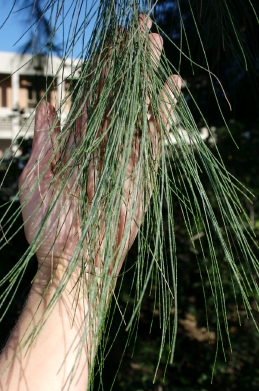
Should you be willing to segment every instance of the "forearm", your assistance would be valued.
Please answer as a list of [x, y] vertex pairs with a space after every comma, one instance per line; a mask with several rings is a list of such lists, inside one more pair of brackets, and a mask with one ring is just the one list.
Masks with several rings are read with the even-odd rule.
[[[88, 315], [87, 301], [81, 297], [73, 304], [74, 297], [71, 293], [71, 286], [66, 288], [53, 307], [48, 309], [56, 289], [57, 283], [50, 287], [45, 295], [43, 290], [35, 281], [33, 285], [20, 319], [12, 332], [5, 348], [0, 358], [0, 372], [5, 371], [0, 378], [0, 390], [9, 391], [53, 391], [57, 391], [69, 389], [79, 391], [85, 391], [87, 387], [90, 356], [94, 356], [90, 352], [89, 342], [93, 327], [88, 327], [89, 335], [85, 337], [84, 346], [80, 345], [83, 324]], [[39, 332], [31, 344], [35, 327]], [[93, 315], [89, 313], [90, 318]]]

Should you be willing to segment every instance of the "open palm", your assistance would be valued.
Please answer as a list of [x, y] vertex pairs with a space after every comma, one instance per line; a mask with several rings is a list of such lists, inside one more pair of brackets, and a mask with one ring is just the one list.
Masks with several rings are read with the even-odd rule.
[[[81, 218], [78, 200], [81, 189], [77, 180], [76, 169], [73, 173], [67, 168], [60, 177], [55, 175], [56, 167], [67, 157], [59, 151], [59, 142], [62, 133], [55, 109], [51, 104], [44, 102], [38, 108], [35, 119], [34, 137], [31, 156], [20, 178], [19, 185], [26, 238], [30, 244], [34, 242], [38, 262], [52, 269], [56, 262], [68, 263], [74, 252], [81, 234]], [[122, 191], [123, 200], [121, 204], [119, 221], [115, 233], [119, 245], [123, 237], [129, 218], [131, 226], [127, 231], [123, 254], [121, 257], [120, 266], [136, 236], [146, 208], [141, 193], [133, 199], [135, 184], [134, 173], [138, 164], [141, 141], [141, 136], [137, 135], [132, 142], [132, 150], [126, 170], [125, 180]], [[88, 212], [91, 208], [91, 202], [94, 197], [96, 188], [96, 174], [97, 166], [101, 167], [103, 155], [107, 142], [107, 135], [98, 150], [92, 155], [88, 169], [87, 193]], [[179, 91], [182, 82], [178, 76], [171, 76], [160, 93], [161, 103], [160, 107], [161, 117], [166, 127], [170, 127], [171, 115], [173, 108], [165, 97], [171, 96], [171, 101], [177, 102], [169, 85], [174, 84]], [[146, 96], [149, 134], [154, 161], [158, 159], [159, 151], [159, 125], [150, 108], [150, 97]], [[66, 154], [71, 153], [87, 129], [87, 102], [80, 110], [80, 114], [74, 125], [77, 139], [75, 144], [74, 136], [68, 140]], [[99, 267], [103, 261], [99, 256], [99, 251], [106, 236], [111, 234], [107, 232], [105, 220], [100, 212], [102, 205], [100, 205], [100, 209], [95, 212], [100, 214], [99, 231], [96, 241], [95, 266]], [[148, 34], [149, 43], [153, 54], [154, 67], [158, 65], [163, 45], [162, 38], [157, 34]], [[150, 18], [140, 15], [139, 22], [140, 30], [151, 26]], [[107, 131], [111, 119], [107, 115], [102, 122], [104, 126], [98, 131], [98, 136]], [[108, 67], [104, 66], [100, 86], [100, 92], [104, 85]], [[84, 253], [85, 263], [90, 259], [86, 241]], [[130, 213], [134, 204], [134, 216], [130, 218]], [[66, 175], [66, 185], [63, 189], [63, 180]]]

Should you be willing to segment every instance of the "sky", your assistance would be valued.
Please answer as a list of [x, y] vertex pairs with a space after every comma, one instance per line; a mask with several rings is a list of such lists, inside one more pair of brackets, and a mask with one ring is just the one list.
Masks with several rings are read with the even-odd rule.
[[15, 14], [11, 14], [6, 23], [2, 26], [9, 13], [11, 11], [12, 1], [9, 3], [4, 1], [1, 5], [0, 22], [1, 29], [0, 30], [0, 51], [15, 52], [19, 51], [19, 44], [14, 44], [21, 36], [24, 30], [25, 30], [25, 26], [23, 25], [21, 15]]
[[[28, 38], [28, 32], [26, 32], [29, 26], [28, 21], [26, 24], [25, 15], [25, 11], [19, 11], [20, 7], [16, 6], [12, 9], [14, 0], [1, 2], [0, 23], [0, 51], [13, 52], [17, 52], [21, 51], [21, 48]], [[95, 4], [94, 10], [96, 10], [99, 2], [98, 0], [83, 1], [84, 7], [78, 11], [78, 7], [75, 8], [76, 1], [72, 0], [66, 0], [64, 10], [67, 14], [66, 21], [56, 34], [57, 42], [62, 42], [64, 33], [65, 40], [69, 42], [69, 37], [71, 37], [73, 28], [77, 19], [79, 27], [87, 18], [85, 17], [92, 3]], [[70, 52], [69, 57], [79, 57], [82, 49], [82, 42], [83, 36], [82, 34], [74, 48], [74, 53]], [[87, 27], [84, 36], [84, 44], [88, 41], [94, 24], [95, 16]], [[69, 33], [69, 27], [71, 24], [72, 20], [72, 29]], [[35, 27], [34, 27], [29, 31], [35, 31]], [[44, 5], [44, 0], [40, 2]], [[51, 17], [50, 12], [48, 17]], [[8, 16], [7, 22], [5, 21]], [[64, 26], [64, 32], [62, 30]], [[52, 14], [53, 17], [54, 12]]]

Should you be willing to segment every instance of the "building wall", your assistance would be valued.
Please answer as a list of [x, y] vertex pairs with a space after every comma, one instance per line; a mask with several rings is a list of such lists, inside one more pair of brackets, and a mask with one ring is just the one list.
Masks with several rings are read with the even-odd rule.
[[21, 55], [14, 53], [10, 53], [0, 52], [0, 159], [4, 152], [17, 137], [32, 137], [34, 126], [34, 109], [47, 90], [47, 100], [57, 108], [59, 107], [59, 102], [67, 96], [67, 100], [62, 109], [62, 113], [61, 122], [65, 119], [70, 108], [71, 104], [71, 98], [69, 94], [70, 88], [69, 89], [70, 80], [76, 79], [79, 75], [80, 61], [71, 59], [64, 61], [59, 58], [46, 58], [42, 56], [37, 56], [33, 58], [28, 55]]

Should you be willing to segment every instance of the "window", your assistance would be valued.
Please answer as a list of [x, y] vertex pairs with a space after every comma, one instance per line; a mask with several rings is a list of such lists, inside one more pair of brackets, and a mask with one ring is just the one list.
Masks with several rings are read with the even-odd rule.
[[50, 87], [47, 97], [48, 100], [50, 100], [53, 89], [55, 89], [55, 83], [53, 83], [53, 77], [49, 77], [47, 78], [43, 76], [35, 75], [34, 76], [28, 75], [21, 75], [20, 78], [20, 88], [19, 107], [23, 109], [30, 108], [35, 108], [45, 93], [46, 89]]
[[7, 107], [11, 108], [11, 77], [7, 77], [10, 75], [6, 74], [0, 74], [0, 107]]

